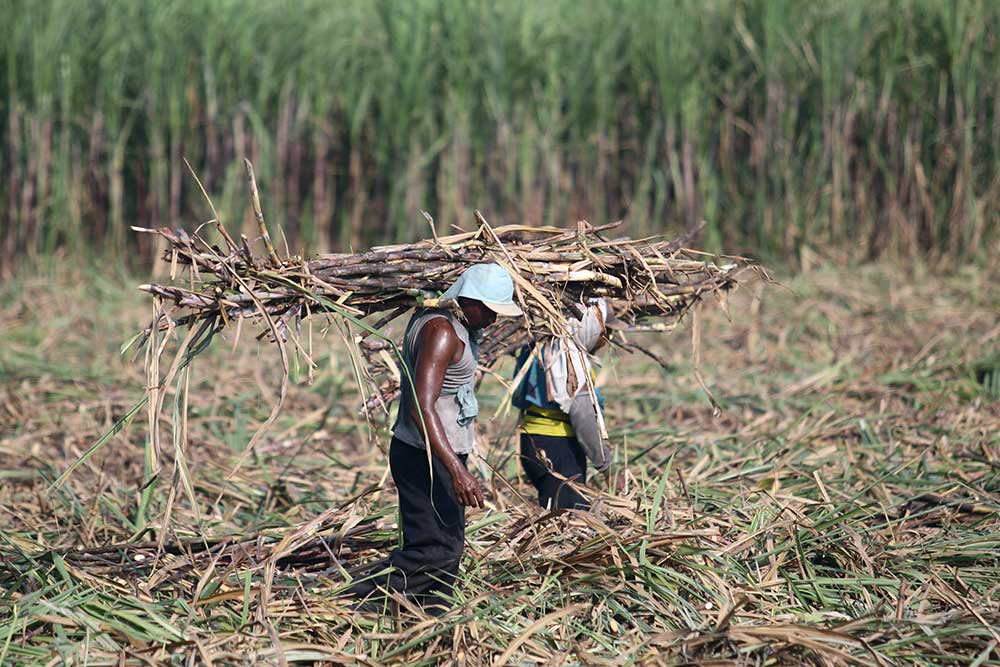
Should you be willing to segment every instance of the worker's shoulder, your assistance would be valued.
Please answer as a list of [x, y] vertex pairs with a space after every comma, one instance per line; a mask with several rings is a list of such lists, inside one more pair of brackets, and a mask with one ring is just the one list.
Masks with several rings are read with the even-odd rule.
[[461, 340], [450, 320], [447, 316], [442, 314], [441, 316], [432, 317], [424, 324], [419, 333], [419, 342], [422, 344], [433, 341], [447, 344], [450, 347], [461, 343]]
[[464, 352], [465, 345], [447, 317], [434, 317], [425, 323], [421, 329], [416, 342], [418, 348], [423, 353], [446, 360], [448, 364], [457, 363]]

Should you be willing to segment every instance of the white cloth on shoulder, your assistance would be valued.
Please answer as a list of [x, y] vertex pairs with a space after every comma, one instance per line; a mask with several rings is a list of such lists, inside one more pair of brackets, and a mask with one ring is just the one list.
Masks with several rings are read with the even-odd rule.
[[595, 299], [583, 306], [583, 314], [577, 318], [569, 318], [567, 326], [570, 338], [555, 338], [547, 342], [542, 349], [542, 360], [546, 373], [547, 395], [569, 416], [578, 440], [597, 469], [604, 470], [610, 465], [611, 457], [605, 422], [595, 394], [592, 376], [593, 360], [590, 353], [595, 349], [605, 331], [605, 325], [608, 315], [608, 307], [605, 299]]

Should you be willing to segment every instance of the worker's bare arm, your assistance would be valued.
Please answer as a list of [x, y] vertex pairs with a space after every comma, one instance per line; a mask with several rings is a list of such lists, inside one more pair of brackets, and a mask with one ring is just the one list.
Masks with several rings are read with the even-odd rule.
[[458, 502], [467, 506], [482, 506], [483, 496], [478, 484], [459, 459], [449, 443], [435, 405], [441, 393], [444, 379], [449, 364], [458, 362], [464, 350], [464, 345], [448, 322], [441, 317], [428, 322], [420, 332], [417, 342], [418, 349], [414, 382], [416, 399], [412, 415], [415, 423], [424, 433], [425, 442], [432, 452], [437, 456], [451, 476]]

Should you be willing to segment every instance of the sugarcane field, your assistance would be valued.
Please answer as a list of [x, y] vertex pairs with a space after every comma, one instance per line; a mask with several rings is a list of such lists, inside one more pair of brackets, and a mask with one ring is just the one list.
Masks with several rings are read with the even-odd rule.
[[0, 0], [0, 458], [0, 667], [490, 666], [1000, 667], [1000, 4], [983, 0], [646, 2], [641, 0], [245, 2], [231, 0]]

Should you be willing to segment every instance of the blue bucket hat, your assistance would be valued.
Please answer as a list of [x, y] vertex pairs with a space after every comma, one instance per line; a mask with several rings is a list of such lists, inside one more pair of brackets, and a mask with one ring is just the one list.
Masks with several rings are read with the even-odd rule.
[[471, 266], [459, 277], [457, 281], [442, 294], [441, 300], [456, 300], [459, 296], [480, 301], [500, 316], [519, 316], [523, 312], [513, 300], [514, 289], [512, 280], [506, 269], [496, 263], [484, 263]]

